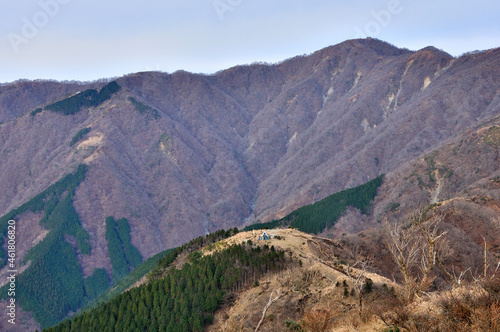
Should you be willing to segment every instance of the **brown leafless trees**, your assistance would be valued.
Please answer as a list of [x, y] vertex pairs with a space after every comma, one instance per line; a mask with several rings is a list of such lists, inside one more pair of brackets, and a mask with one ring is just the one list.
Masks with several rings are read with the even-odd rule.
[[419, 209], [408, 217], [403, 223], [391, 223], [385, 222], [384, 226], [386, 237], [386, 244], [403, 278], [403, 298], [410, 302], [413, 300], [414, 296], [426, 291], [434, 281], [434, 277], [432, 273], [435, 267], [439, 266], [447, 277], [452, 280], [453, 276], [447, 271], [442, 262], [447, 257], [451, 255], [451, 251], [446, 241], [445, 236], [447, 232], [440, 229], [440, 225], [442, 217], [436, 214], [431, 215], [431, 207], [427, 206]]
[[306, 271], [302, 269], [296, 270], [290, 269], [281, 272], [276, 276], [276, 280], [280, 287], [276, 291], [272, 290], [268, 303], [264, 307], [261, 318], [255, 330], [258, 331], [264, 321], [267, 312], [270, 307], [279, 300], [284, 297], [294, 292], [300, 291], [304, 291], [310, 284], [313, 278], [308, 278], [311, 274], [315, 275], [315, 271]]
[[361, 317], [363, 309], [363, 290], [367, 280], [366, 275], [370, 266], [371, 266], [373, 262], [373, 258], [369, 257], [362, 256], [357, 247], [351, 252], [351, 257], [352, 263], [347, 264], [346, 274], [349, 278], [358, 299], [358, 310]]

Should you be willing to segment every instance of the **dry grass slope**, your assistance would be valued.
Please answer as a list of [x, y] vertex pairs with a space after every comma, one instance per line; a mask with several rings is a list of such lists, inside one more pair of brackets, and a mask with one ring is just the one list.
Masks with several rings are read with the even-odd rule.
[[211, 331], [255, 331], [257, 326], [259, 331], [408, 331], [500, 331], [500, 270], [492, 265], [485, 276], [481, 276], [448, 286], [419, 293], [409, 301], [404, 294], [404, 287], [372, 271], [377, 270], [374, 266], [358, 264], [363, 261], [368, 262], [348, 241], [334, 241], [288, 229], [267, 230], [277, 237], [269, 240], [257, 240], [261, 232], [256, 231], [240, 233], [228, 239], [203, 250], [204, 254], [210, 254], [216, 250], [222, 250], [229, 245], [249, 241], [255, 245], [267, 245], [286, 250], [289, 255], [299, 259], [301, 263], [279, 273], [266, 275], [253, 285], [249, 285], [228, 297], [223, 307], [216, 314], [214, 323], [206, 330]]

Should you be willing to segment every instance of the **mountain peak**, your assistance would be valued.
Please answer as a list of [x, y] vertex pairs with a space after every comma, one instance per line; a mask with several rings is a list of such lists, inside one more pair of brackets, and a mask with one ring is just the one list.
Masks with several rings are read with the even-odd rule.
[[[106, 236], [105, 221], [107, 217], [126, 218], [130, 227], [130, 242], [145, 258], [217, 229], [240, 226], [245, 222], [271, 221], [307, 204], [313, 204], [336, 192], [363, 184], [383, 173], [388, 175], [389, 182], [374, 200], [373, 211], [397, 211], [401, 190], [400, 166], [420, 160], [425, 166], [411, 184], [436, 199], [449, 190], [444, 186], [436, 193], [439, 183], [452, 175], [446, 158], [432, 158], [431, 151], [461, 132], [497, 115], [499, 102], [500, 52], [494, 51], [453, 62], [449, 55], [433, 48], [412, 52], [375, 39], [356, 39], [326, 48], [307, 56], [299, 56], [274, 65], [259, 64], [236, 67], [209, 76], [179, 71], [173, 74], [149, 72], [129, 75], [115, 80], [121, 88], [112, 93], [99, 82], [84, 84], [49, 82], [0, 86], [0, 111], [0, 212], [2, 216], [29, 201], [84, 163], [89, 166], [84, 179], [68, 200], [89, 236], [87, 251], [72, 248], [82, 272], [81, 283], [98, 267], [112, 274]], [[19, 253], [27, 253], [39, 240], [42, 215], [37, 212], [19, 214]], [[369, 225], [376, 225], [380, 212], [367, 215], [352, 207], [338, 222], [333, 230], [324, 230], [329, 236], [358, 231]], [[498, 147], [498, 129], [489, 129], [484, 148], [494, 156]], [[52, 107], [56, 104], [71, 107], [71, 112]], [[478, 165], [473, 176], [484, 176]], [[0, 280], [6, 280], [5, 269], [0, 271]], [[493, 156], [484, 163], [497, 164]], [[77, 244], [69, 235], [66, 243]], [[108, 91], [105, 99], [98, 90]]]

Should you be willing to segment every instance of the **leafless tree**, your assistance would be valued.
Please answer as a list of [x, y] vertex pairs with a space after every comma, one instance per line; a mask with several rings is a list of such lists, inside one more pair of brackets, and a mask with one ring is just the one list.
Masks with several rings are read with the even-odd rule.
[[484, 261], [483, 262], [483, 275], [482, 277], [473, 275], [473, 278], [475, 282], [480, 284], [486, 282], [490, 281], [496, 278], [498, 273], [500, 272], [500, 260], [495, 267], [491, 269], [490, 270], [490, 266], [488, 256], [487, 242], [485, 237], [483, 236], [484, 245], [483, 252]]
[[270, 308], [272, 304], [276, 302], [283, 297], [288, 294], [288, 291], [284, 291], [284, 292], [281, 290], [278, 291], [276, 297], [273, 298], [274, 290], [271, 293], [268, 303], [266, 305], [263, 310], [261, 318], [255, 330], [255, 332], [257, 332], [259, 329], [265, 318], [266, 313], [269, 308]]
[[426, 219], [426, 215], [429, 210], [428, 207], [418, 211], [411, 217], [412, 225], [418, 229], [423, 240], [421, 245], [422, 249], [420, 268], [422, 275], [419, 285], [419, 291], [423, 291], [428, 288], [435, 278], [430, 277], [431, 272], [436, 265], [439, 265], [448, 278], [452, 280], [453, 278], [442, 263], [445, 258], [451, 255], [451, 250], [446, 241], [445, 236], [448, 231], [440, 231], [440, 224], [443, 218], [438, 214]]
[[387, 247], [393, 258], [398, 268], [402, 275], [404, 288], [403, 295], [405, 299], [410, 300], [415, 292], [417, 280], [414, 273], [418, 261], [420, 246], [420, 241], [415, 228], [411, 227], [411, 223], [407, 222], [398, 224], [385, 222], [384, 224], [385, 232], [387, 237], [386, 242]]
[[352, 262], [347, 264], [346, 274], [350, 280], [354, 290], [358, 298], [358, 307], [359, 313], [361, 316], [363, 309], [363, 290], [367, 280], [366, 275], [370, 266], [372, 266], [373, 258], [369, 257], [365, 257], [361, 255], [357, 247], [352, 250], [351, 254], [351, 258]]
[[431, 207], [427, 206], [419, 209], [408, 217], [403, 223], [391, 223], [385, 222], [384, 227], [387, 239], [386, 244], [403, 278], [404, 291], [403, 295], [406, 300], [411, 302], [416, 295], [427, 290], [434, 280], [431, 273], [436, 266], [440, 266], [443, 271], [450, 280], [453, 280], [453, 276], [446, 269], [442, 261], [452, 253], [445, 239], [446, 231], [440, 230], [440, 224], [442, 220], [441, 216], [435, 214], [429, 217]]
[[[275, 292], [275, 290], [272, 290], [268, 303], [264, 307], [261, 318], [255, 330], [258, 331], [264, 321], [267, 312], [270, 307], [279, 300], [285, 296], [291, 293], [295, 292], [304, 291], [310, 285], [312, 281], [317, 275], [317, 271], [300, 269], [298, 270], [289, 269], [279, 273], [276, 277], [276, 281], [280, 284], [279, 289]], [[273, 297], [275, 293], [276, 295]]]
[[462, 284], [467, 273], [471, 271], [471, 268], [469, 267], [466, 269], [459, 272], [457, 271], [455, 271], [455, 266], [452, 267], [452, 272], [454, 284], [458, 286], [462, 285]]

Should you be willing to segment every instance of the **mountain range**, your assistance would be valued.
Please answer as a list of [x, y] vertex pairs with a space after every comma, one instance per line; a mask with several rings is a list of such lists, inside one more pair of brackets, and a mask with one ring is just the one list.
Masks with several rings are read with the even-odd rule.
[[[258, 63], [235, 67], [212, 74], [144, 72], [90, 83], [74, 82], [20, 81], [0, 86], [0, 216], [4, 216], [33, 199], [82, 165], [87, 165], [85, 177], [74, 189], [71, 201], [81, 226], [88, 233], [89, 252], [83, 252], [71, 233], [61, 237], [74, 248], [83, 278], [91, 277], [96, 269], [104, 269], [111, 279], [113, 266], [107, 234], [107, 217], [125, 218], [130, 226], [130, 242], [144, 259], [210, 232], [282, 218], [301, 206], [318, 201], [336, 192], [361, 185], [383, 174], [387, 175], [367, 216], [350, 207], [333, 228], [324, 230], [322, 235], [333, 238], [365, 231], [374, 227], [383, 219], [398, 219], [415, 205], [448, 202], [456, 214], [461, 209], [487, 223], [498, 216], [498, 148], [500, 144], [500, 48], [468, 53], [456, 58], [434, 47], [411, 51], [371, 38], [349, 41], [275, 64]], [[47, 211], [28, 209], [15, 216], [17, 225], [18, 257], [20, 261], [35, 247], [49, 237], [51, 230], [39, 222]], [[470, 241], [480, 247], [482, 233], [478, 231]], [[2, 286], [6, 281], [6, 265], [0, 272]], [[499, 239], [491, 232], [491, 244]], [[481, 213], [470, 212], [484, 206]], [[471, 226], [464, 222], [462, 230]]]

